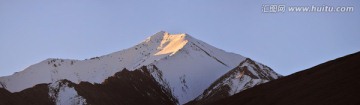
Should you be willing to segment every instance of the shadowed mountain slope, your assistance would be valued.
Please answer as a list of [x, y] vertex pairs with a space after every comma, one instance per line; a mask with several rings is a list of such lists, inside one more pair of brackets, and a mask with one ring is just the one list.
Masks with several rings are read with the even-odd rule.
[[360, 52], [357, 52], [316, 66], [273, 81], [256, 86], [234, 95], [228, 98], [212, 103], [212, 105], [279, 105], [356, 105], [360, 104], [360, 99], [359, 101], [360, 93]]

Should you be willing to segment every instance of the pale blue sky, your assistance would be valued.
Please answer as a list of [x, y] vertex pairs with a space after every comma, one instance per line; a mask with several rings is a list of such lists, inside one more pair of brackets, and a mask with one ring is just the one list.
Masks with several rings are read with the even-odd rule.
[[[107, 0], [0, 0], [0, 76], [9, 75], [15, 72], [20, 71], [31, 65], [39, 62], [47, 58], [57, 58], [84, 59], [103, 55], [130, 47], [140, 42], [150, 35], [162, 30], [172, 33], [187, 33], [200, 40], [227, 51], [237, 53], [268, 65], [280, 74], [287, 75], [316, 65], [341, 56], [360, 51], [360, 2], [356, 0], [259, 0], [219, 0], [131, 0], [124, 1]], [[347, 13], [294, 13], [290, 12], [271, 14], [273, 13], [262, 13], [261, 8], [265, 4], [283, 4], [287, 6], [305, 6], [318, 5], [341, 6], [353, 6], [356, 11]]]

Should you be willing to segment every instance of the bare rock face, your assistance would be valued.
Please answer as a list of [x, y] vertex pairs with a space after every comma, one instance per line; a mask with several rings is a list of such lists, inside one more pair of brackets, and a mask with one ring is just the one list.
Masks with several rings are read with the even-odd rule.
[[87, 82], [82, 82], [74, 87], [77, 90], [78, 94], [82, 96], [86, 99], [88, 104], [95, 105], [112, 105], [110, 104], [119, 105], [143, 105], [147, 104], [156, 105], [173, 105], [177, 103], [177, 101], [166, 88], [159, 84], [152, 76], [146, 67], [141, 67], [143, 68], [133, 71], [129, 71], [125, 69], [117, 73], [113, 76], [106, 79], [103, 83], [94, 85]]

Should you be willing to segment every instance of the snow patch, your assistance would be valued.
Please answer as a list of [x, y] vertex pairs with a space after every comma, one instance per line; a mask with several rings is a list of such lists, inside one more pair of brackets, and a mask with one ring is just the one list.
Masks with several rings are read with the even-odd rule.
[[245, 75], [243, 77], [238, 79], [236, 78], [232, 79], [227, 83], [230, 87], [231, 91], [230, 89], [229, 94], [230, 96], [235, 94], [252, 87], [256, 86], [256, 85], [264, 83], [268, 81], [269, 80], [258, 79], [254, 79], [249, 76]]
[[73, 87], [69, 86], [69, 84], [65, 82], [66, 83], [60, 81], [53, 83], [49, 85], [49, 96], [55, 101], [56, 105], [86, 105], [86, 99], [85, 99], [77, 94], [77, 92]]

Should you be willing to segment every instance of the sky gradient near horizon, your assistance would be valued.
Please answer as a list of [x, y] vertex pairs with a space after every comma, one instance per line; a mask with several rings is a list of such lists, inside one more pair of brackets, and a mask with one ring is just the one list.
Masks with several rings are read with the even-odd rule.
[[[0, 76], [10, 75], [20, 71], [33, 64], [49, 58], [79, 59], [80, 60], [103, 55], [131, 47], [157, 32], [162, 30], [171, 33], [187, 33], [194, 37], [218, 48], [245, 56], [267, 65], [282, 75], [287, 75], [345, 55], [360, 51], [360, 2], [356, 0], [261, 0], [257, 1], [251, 0], [230, 0], [226, 1], [204, 0], [156, 0], [152, 1], [146, 0], [109, 0], [103, 1], [93, 0], [0, 0]], [[267, 4], [281, 4], [287, 6], [350, 6], [354, 7], [354, 12], [336, 13], [318, 12], [314, 13], [298, 12], [270, 13], [262, 13], [262, 7]]]

